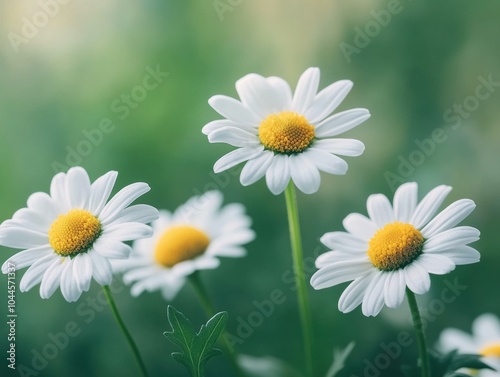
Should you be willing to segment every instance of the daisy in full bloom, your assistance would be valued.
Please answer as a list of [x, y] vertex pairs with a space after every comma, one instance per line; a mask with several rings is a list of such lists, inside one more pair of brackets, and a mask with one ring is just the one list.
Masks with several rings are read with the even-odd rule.
[[417, 294], [425, 294], [430, 288], [430, 274], [445, 274], [453, 270], [455, 266], [478, 262], [480, 257], [479, 252], [466, 244], [479, 240], [480, 231], [468, 226], [455, 226], [471, 213], [476, 206], [472, 200], [464, 199], [454, 202], [436, 216], [434, 216], [452, 188], [444, 185], [438, 186], [427, 194], [417, 205], [417, 183], [405, 183], [395, 191], [393, 206], [383, 194], [371, 195], [366, 202], [369, 217], [356, 213], [350, 214], [342, 221], [347, 232], [335, 232], [327, 233], [321, 238], [321, 242], [332, 250], [323, 254], [316, 259], [316, 266], [320, 269], [311, 277], [311, 285], [316, 289], [322, 289], [353, 280], [340, 297], [339, 310], [345, 313], [351, 311], [362, 303], [362, 311], [365, 316], [376, 316], [380, 311], [384, 304], [392, 308], [398, 307], [404, 299], [406, 288]]
[[339, 138], [335, 137], [355, 127], [370, 117], [368, 110], [359, 108], [345, 111], [329, 116], [340, 104], [354, 85], [350, 80], [337, 81], [318, 93], [320, 74], [319, 68], [309, 68], [302, 75], [293, 94], [287, 82], [278, 77], [265, 77], [255, 74], [248, 74], [236, 82], [236, 89], [241, 101], [222, 95], [217, 95], [210, 98], [209, 105], [226, 119], [212, 121], [203, 127], [202, 132], [207, 135], [210, 143], [226, 143], [239, 148], [218, 159], [213, 169], [217, 173], [227, 170], [240, 163], [247, 161], [241, 173], [240, 180], [242, 185], [246, 186], [254, 183], [264, 176], [272, 194], [279, 194], [284, 190], [291, 179], [302, 192], [309, 194], [317, 191], [320, 184], [319, 170], [334, 174], [345, 174], [348, 167], [346, 161], [337, 156], [360, 156], [364, 150], [364, 144], [358, 140]]
[[132, 248], [123, 242], [151, 236], [152, 228], [144, 224], [158, 218], [158, 211], [153, 207], [143, 204], [128, 206], [136, 199], [151, 189], [146, 183], [135, 183], [127, 186], [121, 190], [108, 202], [109, 198], [117, 177], [117, 172], [111, 171], [99, 178], [91, 184], [87, 173], [82, 167], [73, 167], [67, 173], [59, 173], [51, 180], [50, 195], [42, 192], [37, 192], [28, 197], [27, 206], [15, 212], [12, 219], [4, 221], [0, 226], [0, 245], [23, 250], [8, 259], [2, 266], [2, 272], [7, 273], [12, 267], [17, 270], [30, 266], [20, 281], [20, 291], [28, 291], [40, 282], [40, 294], [42, 298], [49, 298], [59, 286], [64, 297], [69, 302], [77, 301], [83, 291], [88, 291], [92, 277], [101, 285], [111, 284], [112, 277], [111, 258], [127, 258]]
[[445, 329], [440, 336], [438, 348], [445, 352], [456, 350], [463, 354], [478, 354], [483, 356], [482, 361], [496, 369], [496, 371], [486, 370], [474, 371], [470, 371], [470, 375], [481, 377], [498, 377], [500, 369], [500, 322], [497, 316], [490, 314], [483, 314], [475, 319], [472, 326], [472, 335], [457, 329], [451, 328]]
[[251, 219], [246, 215], [244, 205], [233, 203], [222, 207], [223, 195], [217, 191], [211, 191], [199, 196], [193, 197], [179, 207], [172, 213], [161, 210], [159, 219], [152, 223], [154, 232], [152, 238], [135, 241], [133, 245], [133, 252], [128, 260], [113, 263], [116, 272], [124, 272], [123, 278], [125, 283], [132, 283], [131, 294], [136, 297], [144, 291], [151, 291], [161, 290], [165, 299], [172, 300], [185, 283], [188, 276], [199, 270], [216, 268], [219, 264], [219, 257], [243, 257], [247, 251], [241, 246], [253, 240], [255, 236], [254, 232], [250, 229]]

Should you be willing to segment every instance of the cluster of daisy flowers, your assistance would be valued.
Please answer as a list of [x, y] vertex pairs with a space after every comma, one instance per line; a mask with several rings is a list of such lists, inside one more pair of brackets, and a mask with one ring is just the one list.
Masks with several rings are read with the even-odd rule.
[[[131, 285], [131, 295], [135, 297], [145, 292], [159, 291], [170, 302], [199, 270], [213, 270], [219, 266], [221, 257], [238, 258], [246, 255], [245, 245], [256, 237], [243, 205], [238, 203], [223, 205], [222, 193], [214, 190], [192, 198], [172, 212], [144, 204], [131, 204], [150, 190], [148, 184], [140, 182], [128, 185], [111, 197], [118, 172], [111, 171], [91, 183], [87, 172], [79, 166], [52, 177], [49, 194], [37, 191], [28, 198], [27, 205], [0, 225], [0, 245], [23, 250], [7, 259], [1, 269], [5, 274], [12, 264], [17, 270], [28, 267], [20, 282], [20, 291], [27, 291], [38, 285], [41, 298], [50, 298], [58, 288], [69, 303], [75, 301], [89, 289], [92, 280], [105, 287], [111, 283], [114, 274], [123, 276], [124, 282]], [[360, 156], [365, 148], [362, 141], [338, 137], [370, 118], [368, 109], [358, 108], [334, 113], [353, 87], [352, 81], [340, 80], [319, 91], [320, 72], [318, 68], [309, 68], [301, 76], [293, 93], [287, 82], [280, 78], [250, 74], [235, 82], [239, 99], [221, 95], [211, 97], [208, 104], [224, 118], [206, 124], [202, 131], [211, 143], [225, 143], [237, 148], [215, 161], [214, 170], [217, 174], [244, 162], [240, 177], [241, 185], [248, 186], [264, 177], [269, 190], [276, 195], [285, 193], [290, 226], [292, 250], [306, 355], [306, 374], [312, 377], [314, 368], [310, 319], [305, 283], [295, 187], [307, 195], [316, 192], [320, 185], [320, 171], [337, 175], [346, 174], [348, 167], [344, 157]], [[420, 343], [426, 349], [422, 328], [418, 327], [418, 309], [414, 294], [423, 295], [431, 289], [431, 274], [443, 275], [453, 271], [456, 266], [479, 262], [480, 253], [469, 244], [479, 240], [478, 229], [460, 224], [475, 208], [474, 201], [467, 199], [458, 200], [439, 211], [451, 190], [451, 186], [439, 185], [419, 200], [417, 183], [409, 182], [396, 189], [392, 203], [383, 193], [369, 196], [366, 204], [367, 214], [351, 213], [343, 221], [344, 231], [333, 231], [322, 235], [321, 242], [330, 250], [316, 258], [317, 271], [310, 280], [310, 285], [316, 290], [350, 282], [338, 300], [338, 310], [346, 314], [360, 306], [364, 316], [377, 316], [384, 306], [395, 308], [401, 306], [407, 296]], [[478, 317], [473, 326], [474, 338], [451, 328], [442, 333], [439, 349], [443, 352], [457, 351], [481, 355], [485, 363], [492, 368], [500, 367], [500, 324], [492, 314]], [[429, 376], [429, 359], [421, 347], [420, 364], [423, 376]], [[496, 372], [481, 371], [485, 377]]]

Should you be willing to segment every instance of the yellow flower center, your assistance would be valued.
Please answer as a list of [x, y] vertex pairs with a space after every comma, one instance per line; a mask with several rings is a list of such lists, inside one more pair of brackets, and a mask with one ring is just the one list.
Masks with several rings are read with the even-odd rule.
[[167, 230], [162, 234], [157, 243], [155, 248], [154, 255], [156, 262], [165, 267], [172, 267], [178, 263], [195, 258], [204, 253], [210, 243], [210, 239], [203, 231], [191, 226], [176, 226]]
[[424, 239], [420, 232], [410, 224], [398, 222], [387, 224], [387, 225], [376, 232], [369, 242], [369, 248], [367, 253], [373, 265], [380, 270], [389, 271], [400, 269], [414, 261], [422, 252]]
[[495, 357], [500, 358], [500, 343], [494, 343], [482, 348], [479, 353], [483, 356], [488, 357]]
[[261, 143], [269, 150], [279, 153], [289, 154], [301, 152], [310, 146], [315, 136], [314, 130], [314, 126], [310, 125], [305, 117], [294, 112], [283, 112], [270, 115], [262, 121], [259, 127], [258, 134]]
[[55, 252], [63, 256], [73, 256], [77, 254], [88, 250], [93, 243], [99, 236], [101, 232], [101, 224], [97, 217], [85, 210], [77, 209], [72, 209], [67, 214], [59, 216], [52, 224], [48, 232], [49, 242]]

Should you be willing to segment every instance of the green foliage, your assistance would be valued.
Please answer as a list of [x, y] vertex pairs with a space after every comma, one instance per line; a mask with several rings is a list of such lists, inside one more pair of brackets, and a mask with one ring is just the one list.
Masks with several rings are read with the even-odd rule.
[[173, 307], [169, 305], [167, 312], [168, 320], [173, 330], [164, 332], [164, 334], [169, 340], [180, 348], [181, 352], [176, 352], [172, 353], [172, 357], [177, 361], [183, 364], [189, 371], [192, 377], [204, 377], [204, 365], [210, 359], [223, 353], [214, 347], [219, 337], [223, 332], [227, 322], [228, 316], [227, 312], [220, 312], [215, 315], [204, 325], [202, 325], [199, 332], [195, 334], [191, 322], [180, 312]]
[[[429, 355], [430, 357], [430, 364], [432, 377], [469, 377], [469, 375], [458, 371], [463, 368], [466, 368], [472, 370], [489, 369], [494, 370], [490, 366], [481, 361], [482, 356], [470, 354], [460, 354], [455, 350], [447, 354], [441, 355], [432, 351]], [[420, 368], [405, 366], [401, 369], [406, 377], [416, 377], [420, 375]]]

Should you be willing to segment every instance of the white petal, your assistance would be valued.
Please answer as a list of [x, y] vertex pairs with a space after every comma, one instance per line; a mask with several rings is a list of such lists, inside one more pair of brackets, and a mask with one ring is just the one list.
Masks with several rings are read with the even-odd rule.
[[315, 97], [313, 103], [305, 113], [305, 116], [313, 125], [322, 120], [335, 110], [345, 98], [351, 90], [353, 83], [349, 80], [340, 80], [330, 85], [319, 92]]
[[151, 227], [147, 225], [141, 223], [131, 222], [121, 223], [116, 224], [114, 223], [106, 227], [103, 232], [100, 238], [111, 238], [115, 240], [122, 241], [132, 241], [137, 239], [149, 237], [152, 235], [153, 231]]
[[261, 119], [252, 111], [242, 103], [233, 98], [226, 96], [221, 95], [217, 95], [210, 98], [208, 102], [212, 108], [225, 118], [226, 118], [236, 123], [241, 124], [247, 126], [255, 126], [260, 124]]
[[346, 174], [348, 167], [347, 163], [341, 158], [330, 153], [329, 152], [311, 147], [302, 153], [310, 162], [320, 170], [331, 174], [342, 175]]
[[311, 277], [310, 283], [315, 290], [327, 288], [347, 281], [353, 280], [370, 272], [373, 268], [372, 264], [367, 261], [351, 260], [353, 261], [344, 261], [333, 263], [322, 268]]
[[27, 201], [27, 205], [29, 209], [37, 213], [44, 218], [46, 222], [51, 224], [53, 220], [57, 217], [60, 212], [60, 205], [46, 193], [38, 192], [31, 194]]
[[443, 330], [440, 336], [440, 349], [444, 352], [449, 352], [453, 350], [457, 350], [462, 353], [467, 353], [472, 354], [477, 352], [478, 350], [476, 349], [474, 340], [469, 334], [457, 329], [449, 328], [444, 330]]
[[418, 185], [414, 182], [410, 182], [401, 185], [396, 191], [394, 195], [393, 205], [394, 205], [395, 220], [405, 223], [408, 223], [414, 214], [418, 199]]
[[16, 226], [2, 226], [0, 229], [0, 245], [13, 248], [25, 249], [32, 248], [36, 248], [42, 246], [48, 245], [48, 235], [43, 233]]
[[45, 272], [41, 281], [40, 290], [40, 295], [42, 299], [46, 299], [50, 298], [55, 291], [60, 285], [61, 276], [64, 269], [65, 265], [62, 258], [56, 258], [52, 264], [48, 268]]
[[143, 204], [137, 204], [124, 209], [115, 219], [112, 224], [117, 224], [121, 223], [132, 222], [144, 223], [146, 224], [158, 219], [159, 217], [159, 213], [157, 209], [149, 205]]
[[318, 88], [320, 76], [320, 72], [319, 68], [311, 67], [306, 70], [300, 77], [293, 97], [292, 104], [292, 110], [300, 114], [304, 114], [308, 109], [312, 105], [316, 95]]
[[[199, 258], [193, 261], [195, 266], [197, 270], [211, 269], [215, 269], [216, 268], [220, 265], [220, 261], [216, 258]], [[244, 256], [244, 254], [242, 255], [232, 255], [228, 252], [225, 256], [234, 257]]]
[[40, 259], [31, 265], [25, 273], [22, 278], [20, 284], [20, 288], [21, 292], [25, 292], [29, 290], [36, 285], [41, 281], [43, 277], [45, 272], [52, 263], [59, 257], [51, 254], [44, 257]]
[[449, 258], [457, 265], [464, 265], [469, 264], [476, 263], [480, 261], [480, 253], [472, 247], [468, 246], [457, 246], [447, 250], [438, 250], [433, 252], [431, 251], [429, 252], [426, 250], [425, 254], [429, 255], [437, 253], [438, 254], [443, 255]]
[[289, 165], [288, 156], [278, 154], [274, 156], [271, 166], [267, 169], [266, 174], [266, 182], [268, 187], [273, 194], [277, 195], [284, 191], [289, 182], [290, 178], [290, 170]]
[[260, 144], [260, 141], [257, 136], [251, 133], [241, 129], [232, 127], [224, 127], [216, 130], [210, 133], [208, 137], [210, 143], [226, 143], [233, 146], [238, 147], [253, 147]]
[[362, 154], [365, 148], [364, 144], [361, 141], [353, 139], [347, 139], [337, 138], [335, 139], [328, 139], [316, 140], [312, 145], [312, 147], [326, 151], [337, 155], [348, 156], [358, 156]]
[[88, 253], [79, 253], [73, 260], [73, 274], [76, 281], [77, 286], [80, 291], [88, 291], [89, 289], [92, 277], [92, 260]]
[[412, 291], [417, 294], [423, 294], [429, 291], [430, 287], [430, 278], [428, 272], [420, 265], [416, 263], [412, 263], [404, 268], [405, 277], [408, 288]]
[[475, 337], [486, 343], [486, 342], [491, 343], [495, 341], [498, 342], [500, 335], [500, 323], [498, 317], [493, 314], [487, 313], [481, 315], [475, 319], [472, 325], [472, 331]]
[[343, 221], [343, 225], [346, 230], [353, 235], [358, 238], [367, 242], [373, 237], [377, 230], [376, 224], [375, 224], [369, 219], [365, 216], [358, 213], [350, 213]]
[[383, 307], [384, 303], [384, 288], [386, 281], [387, 277], [386, 273], [379, 272], [372, 280], [371, 284], [368, 287], [363, 298], [362, 307], [362, 311], [363, 315], [368, 316], [377, 316]]
[[164, 284], [162, 280], [162, 277], [155, 274], [139, 281], [132, 286], [131, 291], [132, 296], [136, 297], [146, 290], [150, 292], [160, 289]]
[[[21, 227], [31, 229], [35, 231], [43, 233], [47, 233], [52, 223], [48, 218], [47, 213], [40, 213], [28, 208], [22, 208], [17, 211], [14, 214], [11, 221]], [[54, 217], [51, 221], [55, 219], [55, 215]], [[8, 220], [2, 224], [5, 224]]]
[[23, 268], [31, 265], [38, 260], [43, 258], [54, 253], [52, 249], [49, 245], [45, 245], [39, 247], [31, 248], [18, 253], [8, 258], [6, 262], [2, 266], [2, 273], [6, 274], [10, 264], [14, 264], [17, 271]]
[[353, 109], [338, 113], [324, 120], [316, 126], [315, 131], [316, 138], [326, 138], [336, 136], [352, 129], [370, 118], [369, 110], [360, 108], [358, 109]]
[[97, 216], [99, 216], [107, 201], [110, 195], [115, 183], [118, 173], [115, 171], [111, 171], [100, 177], [91, 185], [90, 192], [89, 205], [88, 207], [90, 212]]
[[77, 301], [80, 296], [82, 292], [78, 287], [76, 278], [73, 272], [73, 267], [74, 259], [70, 261], [67, 257], [67, 265], [64, 269], [62, 273], [60, 287], [61, 285], [61, 292], [66, 301], [71, 302]]
[[323, 235], [320, 240], [324, 245], [334, 250], [340, 250], [348, 252], [363, 252], [367, 251], [368, 247], [366, 242], [354, 236], [349, 233], [338, 231], [330, 232]]
[[255, 158], [248, 161], [244, 166], [241, 172], [240, 181], [243, 186], [247, 186], [253, 184], [265, 175], [268, 168], [271, 166], [274, 154], [269, 151], [264, 151], [261, 155]]
[[336, 255], [339, 253], [336, 251], [328, 251], [318, 256], [315, 261], [315, 266], [319, 269], [328, 265], [332, 263], [336, 262]]
[[392, 308], [396, 308], [400, 306], [404, 300], [406, 287], [405, 275], [403, 271], [398, 270], [387, 273], [387, 279], [384, 287], [384, 291], [385, 303], [388, 307]]
[[465, 245], [472, 242], [479, 240], [480, 232], [476, 229], [472, 227], [465, 226], [461, 226], [447, 230], [432, 237], [425, 241], [424, 246], [425, 252], [433, 252], [441, 250], [446, 250]]
[[281, 95], [281, 100], [283, 101], [281, 110], [279, 111], [283, 111], [291, 107], [292, 101], [292, 92], [289, 85], [286, 81], [279, 77], [272, 76], [267, 78], [268, 83], [274, 87], [275, 89], [279, 91]]
[[341, 312], [346, 313], [350, 312], [362, 303], [365, 293], [367, 289], [372, 282], [373, 279], [376, 274], [376, 271], [372, 271], [372, 272], [356, 279], [346, 288], [339, 299], [338, 308]]
[[475, 204], [472, 200], [466, 199], [462, 199], [453, 203], [441, 212], [424, 227], [421, 232], [425, 238], [430, 238], [437, 234], [450, 229], [454, 227], [469, 215], [475, 209]]
[[87, 208], [89, 198], [90, 194], [90, 182], [89, 177], [87, 173], [83, 168], [79, 167], [71, 167], [66, 176], [66, 184], [67, 196], [69, 200], [69, 205], [73, 208]]
[[428, 193], [417, 206], [413, 215], [410, 222], [415, 228], [420, 229], [425, 226], [434, 215], [446, 197], [453, 188], [449, 186], [442, 185], [435, 188]]
[[424, 267], [428, 273], [436, 274], [441, 275], [447, 274], [455, 269], [455, 263], [448, 257], [444, 255], [427, 253], [424, 253], [413, 263], [417, 263]]
[[217, 173], [227, 170], [235, 166], [244, 161], [252, 159], [260, 155], [265, 148], [262, 146], [258, 146], [256, 147], [251, 147], [239, 148], [228, 153], [217, 160], [214, 166], [214, 172]]
[[298, 189], [307, 194], [311, 194], [317, 191], [319, 187], [320, 183], [320, 175], [318, 170], [315, 166], [308, 162], [307, 158], [301, 154], [297, 154], [289, 157], [289, 161], [290, 173], [292, 179]]
[[112, 280], [112, 268], [110, 263], [107, 258], [103, 257], [94, 250], [90, 250], [88, 253], [92, 260], [92, 268], [94, 280], [101, 285], [109, 285]]
[[236, 89], [243, 104], [254, 112], [260, 117], [264, 118], [273, 113], [276, 113], [282, 111], [286, 104], [286, 98], [283, 92], [273, 85], [265, 78], [256, 74], [248, 74], [236, 82]]
[[131, 251], [131, 247], [121, 242], [116, 241], [111, 239], [106, 239], [102, 237], [93, 244], [93, 249], [102, 256], [108, 258], [127, 258]]
[[[123, 276], [123, 281], [127, 284], [137, 281], [142, 280], [159, 272], [164, 273], [166, 269], [162, 268], [158, 265], [153, 267], [150, 260], [149, 263], [143, 267], [133, 268], [127, 272]], [[133, 265], [131, 264], [136, 261], [132, 257], [124, 262], [130, 262], [129, 265]]]
[[151, 188], [145, 183], [139, 182], [127, 186], [120, 190], [105, 206], [99, 216], [100, 221], [104, 225], [111, 223], [121, 212], [124, 209], [139, 197], [144, 194], [148, 192]]
[[57, 204], [59, 212], [67, 212], [70, 208], [69, 200], [66, 188], [66, 174], [61, 172], [61, 173], [56, 174], [53, 178], [51, 182], [50, 189], [50, 195], [54, 202]]
[[385, 195], [381, 194], [373, 194], [368, 197], [367, 204], [367, 210], [371, 220], [376, 224], [377, 228], [380, 228], [386, 225], [395, 221], [394, 212], [389, 201]]
[[173, 300], [180, 290], [185, 284], [185, 279], [184, 277], [180, 277], [175, 280], [171, 281], [170, 281], [168, 285], [167, 284], [163, 285], [162, 290], [162, 294], [164, 298], [168, 301], [169, 301]]
[[221, 128], [229, 127], [238, 128], [249, 132], [255, 134], [258, 132], [257, 129], [258, 124], [254, 126], [246, 126], [239, 124], [227, 119], [216, 120], [212, 121], [205, 125], [202, 129], [202, 133], [208, 135], [213, 132]]

